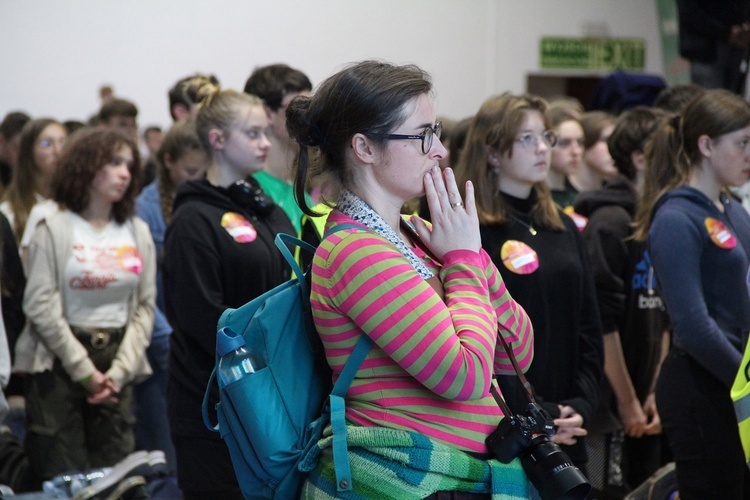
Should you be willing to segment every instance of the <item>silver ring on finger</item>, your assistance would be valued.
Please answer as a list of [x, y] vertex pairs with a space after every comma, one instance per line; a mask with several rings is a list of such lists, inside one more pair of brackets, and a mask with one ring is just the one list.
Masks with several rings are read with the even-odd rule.
[[461, 201], [457, 201], [459, 202], [452, 203], [450, 204], [451, 208], [455, 209], [459, 207], [463, 207], [463, 202]]

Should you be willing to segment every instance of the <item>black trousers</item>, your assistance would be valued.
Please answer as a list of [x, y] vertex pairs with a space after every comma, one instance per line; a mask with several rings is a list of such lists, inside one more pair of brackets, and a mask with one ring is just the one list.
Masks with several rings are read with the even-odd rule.
[[668, 355], [661, 369], [656, 391], [657, 407], [674, 457], [681, 500], [734, 499], [750, 499], [750, 473], [745, 463], [735, 415], [728, 387], [699, 365], [694, 359], [684, 352], [673, 348]]
[[178, 485], [182, 491], [185, 500], [242, 500], [242, 496], [227, 447], [218, 432], [210, 432], [203, 423], [201, 408], [202, 401], [194, 396], [170, 376], [167, 385], [167, 411], [173, 443], [175, 447]]

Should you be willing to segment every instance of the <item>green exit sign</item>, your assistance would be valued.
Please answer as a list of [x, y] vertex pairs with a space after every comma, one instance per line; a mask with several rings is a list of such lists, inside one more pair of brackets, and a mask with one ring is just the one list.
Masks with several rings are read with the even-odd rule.
[[541, 69], [550, 69], [621, 70], [644, 70], [645, 41], [641, 39], [594, 39], [546, 37], [541, 39], [540, 50]]

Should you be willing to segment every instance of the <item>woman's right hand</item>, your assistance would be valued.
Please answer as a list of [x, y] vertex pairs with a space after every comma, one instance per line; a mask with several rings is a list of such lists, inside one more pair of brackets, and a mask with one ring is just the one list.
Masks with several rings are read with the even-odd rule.
[[116, 396], [117, 390], [112, 380], [105, 374], [97, 370], [87, 379], [82, 384], [89, 394], [87, 401], [91, 404], [116, 403], [118, 399]]
[[452, 168], [447, 168], [443, 171], [436, 165], [424, 178], [424, 186], [433, 226], [429, 229], [422, 219], [415, 217], [411, 219], [419, 236], [425, 244], [436, 257], [442, 260], [444, 255], [453, 250], [465, 249], [477, 252], [481, 249], [481, 239], [472, 183], [467, 181], [465, 188], [466, 199], [462, 200]]

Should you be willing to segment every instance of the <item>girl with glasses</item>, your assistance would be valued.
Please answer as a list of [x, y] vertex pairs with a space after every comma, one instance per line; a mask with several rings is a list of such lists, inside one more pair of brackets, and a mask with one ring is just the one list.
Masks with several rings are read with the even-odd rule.
[[[527, 498], [531, 488], [518, 460], [506, 465], [491, 459], [485, 440], [504, 417], [490, 392], [494, 372], [513, 372], [499, 338], [500, 334], [513, 346], [521, 367], [527, 369], [534, 352], [531, 326], [523, 309], [512, 299], [490, 257], [482, 251], [472, 183], [465, 185], [465, 198], [460, 195], [452, 169], [440, 170], [438, 162], [447, 152], [440, 141], [429, 76], [418, 67], [366, 61], [341, 70], [322, 83], [312, 97], [296, 97], [287, 108], [287, 125], [291, 137], [301, 145], [296, 182], [297, 200], [301, 200], [310, 180], [325, 183], [324, 192], [335, 193], [326, 228], [345, 223], [356, 225], [325, 236], [313, 259], [311, 300], [315, 324], [323, 342], [328, 362], [336, 378], [363, 334], [375, 343], [357, 373], [345, 399], [353, 493], [361, 498], [487, 498], [492, 494]], [[319, 461], [303, 486], [302, 498], [338, 498], [342, 493], [335, 484], [331, 448], [322, 440]], [[402, 204], [425, 193], [433, 216], [431, 227], [416, 216], [401, 218]], [[458, 465], [451, 470], [438, 468], [435, 462], [420, 465], [417, 457], [440, 455]], [[503, 473], [506, 480], [490, 484], [488, 478]], [[370, 475], [373, 465], [384, 472]], [[301, 202], [301, 208], [310, 215], [312, 210]], [[406, 459], [393, 459], [394, 451]]]
[[[602, 339], [593, 278], [584, 242], [574, 222], [554, 203], [546, 182], [553, 148], [557, 142], [545, 115], [546, 102], [539, 97], [506, 93], [486, 99], [473, 119], [457, 169], [460, 186], [470, 180], [477, 188], [477, 209], [483, 248], [498, 268], [509, 291], [528, 313], [535, 329], [535, 359], [526, 375], [543, 407], [554, 417], [558, 430], [553, 438], [579, 467], [588, 461], [582, 439], [587, 433], [585, 428], [596, 406], [602, 370]], [[528, 401], [517, 377], [503, 376], [498, 379], [504, 395], [513, 411], [520, 412]]]
[[55, 120], [44, 118], [30, 121], [22, 128], [18, 159], [11, 183], [3, 194], [0, 210], [7, 218], [13, 229], [17, 245], [21, 241], [28, 218], [33, 207], [38, 203], [51, 197], [52, 180], [68, 135], [62, 124]]

